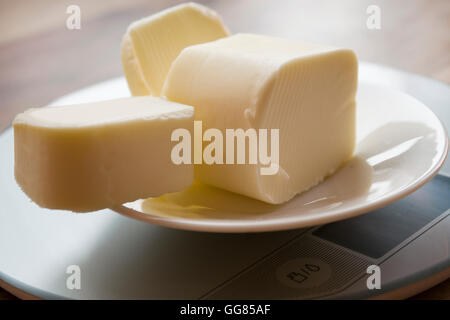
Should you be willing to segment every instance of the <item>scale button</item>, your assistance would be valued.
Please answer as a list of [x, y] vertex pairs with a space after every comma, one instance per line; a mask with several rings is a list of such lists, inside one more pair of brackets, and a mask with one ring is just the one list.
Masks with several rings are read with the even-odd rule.
[[325, 262], [316, 258], [297, 258], [286, 262], [276, 269], [276, 278], [284, 285], [293, 288], [312, 288], [317, 287], [324, 283], [331, 277], [332, 271], [331, 267]]

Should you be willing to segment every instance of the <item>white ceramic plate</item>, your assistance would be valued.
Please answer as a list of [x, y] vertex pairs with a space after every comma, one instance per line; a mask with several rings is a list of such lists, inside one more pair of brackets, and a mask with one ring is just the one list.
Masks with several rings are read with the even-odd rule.
[[[332, 222], [365, 213], [388, 204], [405, 196], [417, 189], [431, 179], [439, 170], [446, 158], [448, 146], [448, 136], [441, 122], [430, 109], [420, 102], [406, 94], [360, 80], [357, 97], [357, 145], [354, 158], [332, 176], [319, 185], [307, 192], [282, 205], [271, 205], [242, 196], [204, 185], [196, 184], [184, 191], [130, 203], [112, 209], [117, 212], [141, 221], [174, 228], [211, 232], [254, 232], [284, 230], [305, 227]], [[85, 89], [59, 99], [53, 104], [69, 104], [106, 99], [129, 95], [124, 79], [115, 79]]]
[[337, 172], [318, 186], [282, 205], [271, 205], [242, 196], [204, 185], [196, 184], [184, 191], [138, 201], [114, 208], [117, 212], [142, 221], [175, 228], [213, 232], [256, 232], [281, 230], [305, 227], [322, 224], [355, 216], [379, 208], [403, 197], [414, 191], [431, 179], [438, 171], [446, 158], [448, 146], [448, 137], [442, 124], [432, 111], [416, 99], [397, 91], [360, 82], [357, 98], [357, 146], [354, 158]]

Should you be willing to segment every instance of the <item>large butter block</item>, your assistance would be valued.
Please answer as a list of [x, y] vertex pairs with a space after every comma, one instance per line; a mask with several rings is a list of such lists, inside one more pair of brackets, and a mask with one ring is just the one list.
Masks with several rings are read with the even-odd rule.
[[352, 51], [319, 45], [300, 43], [258, 35], [239, 34], [230, 37], [185, 48], [174, 62], [165, 82], [163, 94], [170, 100], [195, 106], [195, 120], [202, 120], [204, 129], [215, 128], [221, 129], [225, 137], [225, 129], [279, 129], [279, 170], [274, 175], [262, 175], [260, 168], [266, 166], [260, 163], [254, 164], [203, 164], [195, 166], [195, 178], [206, 183], [267, 202], [276, 204], [284, 202], [317, 184], [337, 169], [341, 164], [352, 156], [355, 143], [355, 96], [357, 85], [357, 59]]
[[186, 3], [165, 10], [151, 16], [132, 23], [123, 38], [121, 53], [123, 67], [131, 93], [135, 95], [148, 95], [159, 96], [168, 71], [173, 61], [184, 48], [190, 45], [202, 43], [228, 36], [229, 34], [220, 17], [212, 10], [201, 5], [193, 3]]
[[14, 121], [15, 165], [15, 178], [24, 192], [41, 207], [70, 210], [78, 212], [92, 211], [143, 198], [181, 190], [192, 184], [193, 178], [193, 166], [188, 164], [174, 165], [171, 160], [171, 136], [173, 129], [184, 128], [192, 132], [193, 114], [193, 107], [166, 101], [160, 98], [146, 97], [136, 97], [79, 105], [31, 109], [17, 116]]

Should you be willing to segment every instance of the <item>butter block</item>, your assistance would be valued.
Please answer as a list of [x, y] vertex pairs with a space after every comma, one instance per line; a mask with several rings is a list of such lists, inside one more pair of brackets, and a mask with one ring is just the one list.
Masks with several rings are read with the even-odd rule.
[[36, 108], [17, 115], [14, 121], [15, 177], [22, 190], [39, 206], [54, 209], [63, 209], [78, 212], [92, 211], [144, 198], [182, 190], [193, 183], [193, 166], [186, 164], [175, 165], [171, 160], [171, 134], [174, 129], [184, 128], [192, 132], [193, 112], [192, 107], [153, 97], [135, 97], [78, 105]]
[[201, 164], [194, 167], [194, 175], [196, 180], [273, 204], [283, 203], [320, 182], [352, 156], [355, 143], [355, 95], [357, 87], [357, 60], [353, 51], [326, 46], [296, 42], [252, 34], [238, 34], [233, 36], [208, 43], [191, 46], [184, 49], [174, 62], [165, 82], [163, 93], [169, 100], [195, 106], [195, 120], [202, 120], [204, 129], [217, 128], [225, 134], [225, 129], [279, 129], [279, 169], [274, 175], [262, 175], [260, 168], [266, 166], [260, 162], [253, 164]]
[[124, 72], [132, 95], [148, 95], [159, 96], [167, 74], [173, 61], [184, 48], [190, 45], [211, 41], [228, 36], [229, 32], [216, 12], [199, 4], [191, 3], [184, 3], [135, 22], [130, 25], [122, 41], [121, 55]]

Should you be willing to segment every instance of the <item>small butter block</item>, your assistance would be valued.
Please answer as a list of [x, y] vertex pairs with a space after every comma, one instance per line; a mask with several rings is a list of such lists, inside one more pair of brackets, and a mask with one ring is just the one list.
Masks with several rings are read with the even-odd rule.
[[24, 192], [41, 207], [82, 212], [92, 211], [148, 197], [181, 190], [191, 185], [193, 181], [193, 166], [188, 164], [175, 165], [171, 160], [171, 136], [173, 129], [184, 128], [192, 132], [193, 114], [192, 107], [152, 97], [135, 97], [78, 105], [31, 109], [18, 115], [14, 121], [15, 167], [15, 178]]
[[130, 25], [123, 39], [121, 53], [123, 68], [132, 95], [148, 95], [159, 96], [168, 71], [173, 61], [184, 48], [190, 45], [211, 41], [230, 35], [217, 13], [210, 9], [201, 5], [193, 3], [184, 3], [135, 22]]
[[357, 87], [357, 60], [353, 51], [318, 45], [302, 43], [258, 35], [238, 34], [226, 38], [185, 48], [174, 62], [165, 82], [163, 93], [169, 100], [195, 106], [195, 120], [203, 120], [203, 129], [218, 128], [225, 134], [225, 129], [279, 129], [279, 169], [275, 175], [261, 175], [263, 164], [202, 164], [195, 167], [195, 179], [208, 184], [274, 204], [282, 203], [317, 184], [337, 169], [341, 164], [352, 156], [355, 143], [355, 95]]

